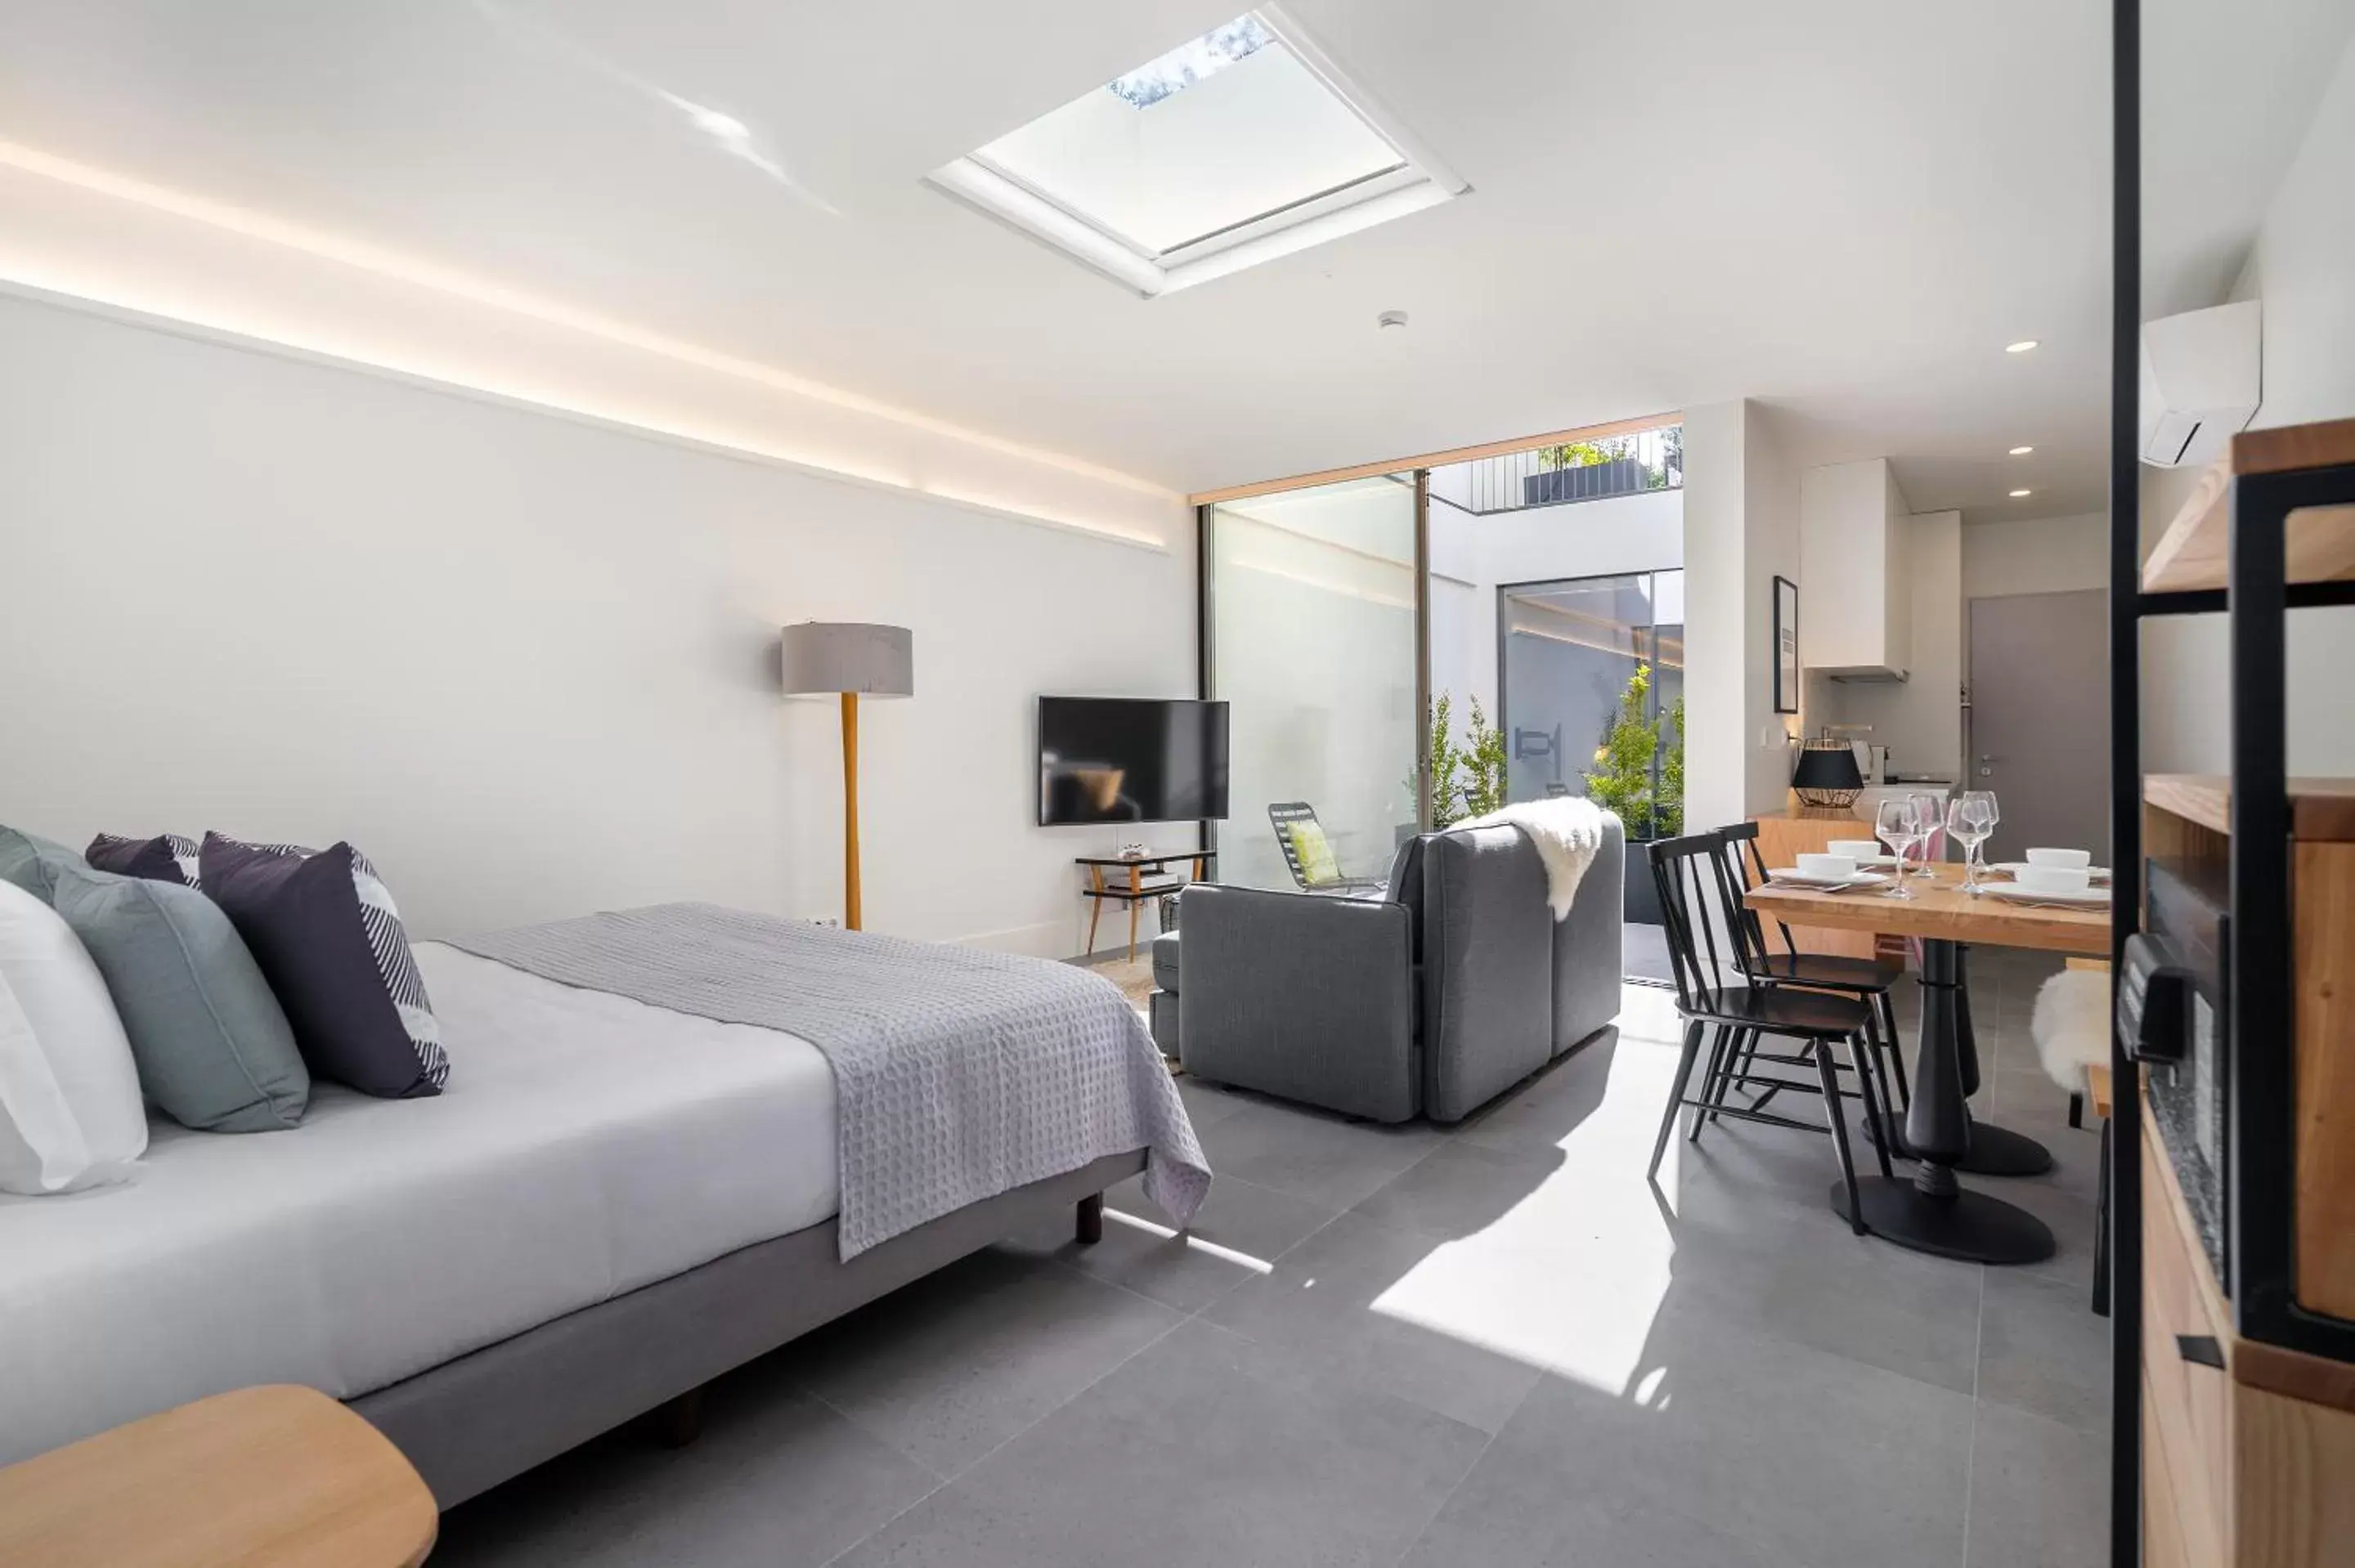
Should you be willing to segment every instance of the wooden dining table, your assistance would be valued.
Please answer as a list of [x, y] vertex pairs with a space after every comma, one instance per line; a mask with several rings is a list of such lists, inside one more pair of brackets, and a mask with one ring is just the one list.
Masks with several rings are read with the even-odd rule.
[[[2111, 949], [2111, 921], [2107, 906], [2032, 904], [1963, 888], [1961, 866], [1937, 863], [1927, 877], [1906, 881], [1915, 896], [1898, 899], [1880, 886], [1833, 892], [1766, 883], [1747, 891], [1743, 901], [1757, 916], [1792, 925], [1891, 934], [1921, 940], [1921, 1022], [1912, 1098], [1903, 1118], [1902, 1149], [1917, 1162], [1913, 1176], [1859, 1180], [1859, 1202], [1865, 1228], [1900, 1245], [1935, 1255], [1992, 1264], [2030, 1263], [2053, 1255], [2051, 1229], [2022, 1208], [1961, 1185], [1957, 1171], [2025, 1175], [2051, 1167], [2049, 1151], [2013, 1132], [1973, 1121], [1967, 1101], [1978, 1086], [1977, 1053], [1969, 1023], [1965, 948], [1983, 944], [2106, 959]], [[1849, 1218], [1846, 1183], [1833, 1186], [1833, 1207]]]

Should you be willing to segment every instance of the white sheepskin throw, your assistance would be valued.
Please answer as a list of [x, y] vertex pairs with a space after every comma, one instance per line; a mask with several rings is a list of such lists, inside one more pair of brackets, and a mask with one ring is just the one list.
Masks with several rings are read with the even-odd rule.
[[2107, 972], [2066, 969], [2048, 980], [2040, 990], [2032, 1012], [2031, 1031], [2043, 1068], [2057, 1085], [2073, 1096], [2087, 1090], [2085, 1069], [2090, 1065], [2105, 1065], [2110, 1061], [2111, 986]]
[[1586, 798], [1556, 797], [1509, 805], [1487, 815], [1454, 824], [1452, 830], [1507, 825], [1520, 829], [1534, 842], [1547, 873], [1550, 909], [1557, 923], [1568, 916], [1579, 885], [1602, 843], [1605, 819], [1616, 820]]

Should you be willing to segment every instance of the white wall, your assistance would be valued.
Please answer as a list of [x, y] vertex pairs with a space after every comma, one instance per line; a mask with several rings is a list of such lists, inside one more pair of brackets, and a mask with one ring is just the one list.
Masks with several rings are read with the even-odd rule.
[[[668, 899], [699, 898], [792, 914], [839, 909], [839, 753], [835, 704], [779, 697], [775, 629], [797, 619], [880, 620], [914, 628], [918, 695], [868, 705], [863, 731], [866, 905], [872, 929], [1071, 953], [1085, 929], [1071, 855], [1106, 851], [1119, 832], [1036, 828], [1035, 698], [1042, 693], [1186, 695], [1196, 686], [1192, 554], [996, 519], [933, 501], [277, 355], [173, 335], [49, 305], [0, 298], [0, 821], [76, 843], [96, 832], [225, 832], [317, 843], [348, 836], [378, 862], [415, 929], [428, 936]], [[1167, 826], [1146, 834], [1175, 848], [1191, 830]]]
[[[2355, 44], [2350, 44], [2303, 143], [2270, 205], [2247, 265], [2230, 297], [2263, 302], [2263, 402], [2252, 426], [2267, 428], [2355, 415]], [[2145, 767], [2160, 771], [2224, 771], [2229, 762], [2229, 664], [2222, 618], [2200, 616], [2145, 624], [2144, 740]], [[2288, 763], [2296, 774], [2355, 775], [2355, 705], [2346, 701], [2347, 672], [2355, 668], [2355, 609], [2297, 611], [2289, 618], [2287, 641]], [[2145, 469], [2145, 533], [2149, 537], [2172, 516], [2187, 482], [2179, 475]]]
[[1684, 507], [1681, 490], [1665, 490], [1478, 517], [1440, 503], [1430, 511], [1433, 572], [1433, 668], [1434, 693], [1453, 693], [1459, 706], [1476, 694], [1491, 719], [1497, 719], [1497, 588], [1501, 585], [1632, 572], [1676, 569], [1683, 564]]
[[1806, 599], [1802, 567], [1800, 471], [1785, 451], [1761, 405], [1745, 401], [1743, 482], [1748, 567], [1743, 594], [1746, 683], [1744, 708], [1744, 798], [1742, 810], [1731, 818], [1702, 820], [1688, 814], [1688, 824], [1704, 827], [1785, 810], [1790, 803], [1789, 782], [1796, 760], [1789, 740], [1800, 733], [1805, 715], [1786, 715], [1774, 712], [1774, 577], [1778, 575], [1801, 585], [1802, 627]]
[[0, 286], [172, 323], [177, 329], [356, 363], [591, 419], [609, 420], [981, 509], [1165, 545], [1188, 546], [1193, 515], [1185, 496], [1159, 483], [960, 426], [711, 344], [605, 315], [494, 275], [469, 274], [432, 255], [412, 254], [27, 148], [0, 143]]
[[2108, 517], [2099, 513], [2057, 517], [1970, 524], [1961, 530], [1962, 597], [1966, 599], [2108, 588]]
[[1785, 809], [1792, 758], [1786, 737], [1798, 721], [1773, 714], [1772, 577], [1799, 580], [1799, 478], [1756, 404], [1741, 400], [1686, 409], [1684, 418], [1687, 757], [1686, 821], [1704, 828]]

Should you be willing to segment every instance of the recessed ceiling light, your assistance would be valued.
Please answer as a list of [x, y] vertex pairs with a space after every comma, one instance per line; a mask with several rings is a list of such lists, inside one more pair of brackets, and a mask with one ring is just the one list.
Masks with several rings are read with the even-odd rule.
[[2040, 340], [2028, 339], [2010, 343], [2006, 345], [2006, 352], [2014, 355], [2023, 354], [2033, 350], [2040, 346]]
[[2009, 493], [2010, 497], [2015, 499], [2029, 497], [2032, 493], [2031, 490], [2023, 488], [2011, 490]]
[[2009, 455], [2016, 457], [2030, 455], [2034, 451], [2035, 448], [2031, 445], [2019, 445], [2009, 449]]

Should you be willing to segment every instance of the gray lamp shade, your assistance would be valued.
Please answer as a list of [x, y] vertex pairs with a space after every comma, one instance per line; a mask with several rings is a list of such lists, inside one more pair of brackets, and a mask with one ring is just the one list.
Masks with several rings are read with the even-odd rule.
[[805, 622], [783, 628], [782, 663], [783, 691], [789, 695], [852, 693], [873, 696], [912, 696], [912, 634], [910, 629], [879, 624]]

